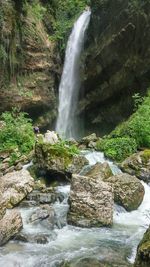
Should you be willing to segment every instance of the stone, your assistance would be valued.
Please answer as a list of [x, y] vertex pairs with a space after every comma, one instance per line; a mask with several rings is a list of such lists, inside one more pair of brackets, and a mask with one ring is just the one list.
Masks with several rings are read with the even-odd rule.
[[104, 179], [103, 181], [107, 182], [107, 183], [111, 184], [114, 189], [114, 201], [118, 204], [122, 206], [128, 211], [136, 210], [139, 206], [142, 203], [145, 192], [144, 187], [138, 179], [134, 176], [132, 176], [128, 174], [123, 173], [121, 174], [115, 175]]
[[47, 131], [44, 136], [44, 141], [45, 143], [49, 143], [49, 144], [53, 145], [59, 142], [59, 140], [56, 132], [47, 130]]
[[87, 145], [85, 146], [90, 147], [89, 144], [96, 143], [96, 142], [98, 139], [98, 138], [95, 133], [93, 133], [87, 136], [82, 138], [81, 143], [82, 144]]
[[4, 216], [0, 221], [0, 246], [3, 245], [17, 234], [22, 228], [23, 227], [21, 215], [18, 211], [14, 210], [10, 210], [12, 211], [7, 212]]
[[49, 204], [54, 203], [57, 199], [57, 194], [53, 192], [47, 192], [49, 193], [45, 192], [47, 193], [37, 191], [33, 191], [29, 194], [28, 195], [26, 199], [29, 201], [33, 201], [37, 203], [37, 205], [42, 204]]
[[62, 154], [53, 149], [52, 145], [38, 141], [36, 144], [35, 148], [36, 166], [41, 170], [43, 170], [52, 174], [55, 173], [59, 173], [63, 175], [65, 176], [63, 177], [69, 177], [73, 173], [79, 173], [85, 165], [88, 165], [88, 161], [84, 156], [78, 155], [71, 155], [66, 153]]
[[106, 180], [104, 179], [108, 178], [113, 175], [113, 174], [109, 165], [107, 162], [101, 163], [97, 162], [99, 163], [97, 163], [91, 167], [89, 171], [86, 174], [86, 176], [90, 177], [94, 177], [98, 178], [102, 180]]
[[20, 161], [14, 168], [17, 172], [18, 171], [22, 169], [23, 166]]
[[144, 181], [148, 183], [150, 182], [150, 149], [146, 149], [146, 150], [136, 153], [132, 155], [123, 161], [120, 165], [120, 167], [122, 171], [131, 174], [129, 175], [134, 175], [138, 177], [139, 179]]
[[55, 212], [53, 208], [51, 206], [47, 205], [43, 205], [41, 206], [34, 212], [33, 213], [30, 217], [29, 220], [30, 223], [39, 223], [43, 221], [45, 221], [44, 224], [47, 228], [52, 229], [53, 229], [54, 226], [56, 221], [55, 218]]
[[73, 175], [71, 183], [71, 189], [69, 199], [69, 206], [70, 206], [67, 219], [69, 224], [72, 224], [77, 226], [86, 227], [112, 226], [113, 220], [113, 191], [112, 186], [98, 179], [86, 176]]
[[72, 160], [71, 164], [69, 164], [66, 171], [70, 173], [77, 174], [79, 174], [83, 168], [84, 167], [88, 165], [89, 163], [88, 161], [84, 156], [80, 155], [75, 155]]
[[15, 171], [11, 173], [8, 173], [0, 178], [0, 190], [2, 193], [2, 197], [6, 204], [7, 209], [8, 208], [11, 208], [15, 206], [19, 203], [33, 190], [34, 182], [33, 178], [32, 178], [27, 170], [22, 170], [20, 171]]
[[2, 219], [6, 211], [6, 203], [4, 197], [3, 199], [3, 195], [1, 191], [0, 192], [0, 221]]
[[138, 246], [137, 251], [136, 259], [135, 260], [134, 267], [149, 267], [150, 265], [150, 226], [145, 233], [143, 238]]

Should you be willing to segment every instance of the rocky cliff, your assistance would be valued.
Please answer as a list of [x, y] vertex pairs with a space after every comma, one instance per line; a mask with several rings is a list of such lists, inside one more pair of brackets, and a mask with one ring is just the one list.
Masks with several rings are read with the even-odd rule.
[[79, 114], [83, 116], [86, 123], [86, 127], [94, 129], [94, 127], [99, 129], [101, 132], [107, 125], [107, 130], [109, 130], [121, 121], [128, 117], [131, 114], [133, 105], [132, 96], [137, 92], [143, 95], [148, 87], [149, 86], [150, 66], [150, 33], [149, 29], [150, 25], [150, 4], [149, 0], [99, 0], [91, 1], [92, 14], [85, 51], [83, 56], [83, 60], [85, 63], [85, 67], [82, 71], [82, 77], [84, 93], [80, 97]]
[[28, 112], [40, 125], [45, 126], [53, 121], [56, 115], [56, 100], [55, 91], [59, 74], [59, 56], [55, 42], [50, 41], [51, 20], [49, 23], [43, 23], [46, 22], [47, 17], [44, 18], [44, 5], [40, 1], [8, 0], [9, 1], [1, 0], [0, 13], [0, 61], [1, 65], [0, 72], [0, 112], [11, 109], [13, 107], [17, 107], [24, 111]]

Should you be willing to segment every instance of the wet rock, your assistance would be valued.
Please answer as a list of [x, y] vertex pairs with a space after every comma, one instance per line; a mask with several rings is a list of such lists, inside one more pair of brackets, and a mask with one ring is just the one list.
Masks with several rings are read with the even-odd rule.
[[75, 174], [79, 174], [83, 168], [84, 167], [88, 165], [89, 163], [87, 159], [83, 156], [81, 155], [76, 155], [78, 156], [74, 156], [72, 160], [71, 164], [69, 164], [67, 168], [67, 172]]
[[143, 200], [144, 194], [145, 192], [144, 187], [138, 179], [134, 176], [132, 176], [128, 174], [123, 173], [121, 174], [115, 175], [104, 179], [103, 181], [107, 182], [107, 183], [111, 184], [114, 189], [114, 199], [116, 203], [124, 207], [127, 211], [131, 211], [137, 209], [142, 202]]
[[150, 265], [150, 226], [146, 232], [145, 232], [144, 236], [139, 245], [137, 250], [137, 254], [136, 259], [134, 265], [134, 267], [149, 267]]
[[98, 138], [95, 133], [93, 133], [87, 136], [82, 138], [81, 143], [82, 144], [86, 146], [87, 147], [92, 148], [92, 144], [95, 146], [98, 139]]
[[37, 237], [36, 235], [34, 239], [37, 244], [45, 244], [49, 242], [48, 239], [49, 238], [44, 235], [38, 235]]
[[107, 162], [103, 162], [105, 163], [97, 163], [90, 168], [90, 169], [86, 174], [86, 176], [91, 177], [100, 178], [98, 179], [105, 180], [107, 178], [108, 178], [113, 175], [113, 174], [109, 165]]
[[53, 192], [54, 193], [49, 192], [51, 193], [46, 193], [42, 192], [44, 193], [38, 191], [34, 191], [29, 194], [28, 195], [26, 199], [30, 201], [34, 201], [38, 204], [36, 205], [41, 204], [49, 204], [54, 203], [57, 199], [57, 194]]
[[4, 216], [0, 221], [0, 245], [2, 245], [4, 244], [18, 233], [21, 229], [23, 227], [22, 220], [21, 216], [19, 212], [15, 210], [14, 210], [7, 212]]
[[48, 228], [53, 229], [54, 226], [56, 221], [55, 216], [55, 212], [53, 208], [51, 206], [47, 205], [42, 205], [44, 206], [41, 206], [34, 212], [33, 213], [29, 219], [29, 222], [32, 223], [38, 223], [43, 221], [43, 220], [47, 221], [43, 223], [48, 227]]
[[11, 173], [9, 173], [1, 177], [0, 190], [2, 193], [3, 200], [5, 201], [6, 205], [7, 208], [11, 208], [15, 206], [23, 200], [27, 195], [29, 193], [32, 191], [34, 185], [34, 181], [27, 170], [23, 170], [19, 171], [15, 171]]
[[21, 242], [26, 242], [24, 243], [29, 242], [27, 234], [19, 233], [15, 235], [17, 236], [14, 237], [14, 240]]
[[37, 206], [38, 205], [36, 201], [23, 200], [22, 202], [21, 200], [21, 204], [20, 202], [19, 207], [27, 208]]
[[140, 179], [148, 183], [150, 182], [150, 150], [149, 149], [136, 153], [129, 157], [124, 161], [120, 164], [120, 168], [121, 168], [123, 172], [129, 173], [130, 175], [134, 175], [138, 177]]
[[53, 240], [50, 235], [44, 234], [35, 234], [37, 235], [32, 234], [31, 236], [31, 234], [29, 235], [24, 233], [20, 233], [16, 235], [14, 239], [16, 241], [27, 243], [28, 242], [32, 243], [45, 244], [49, 242], [49, 238], [51, 238]]
[[70, 208], [68, 213], [68, 217], [67, 219], [69, 224], [71, 224], [83, 227], [104, 226], [108, 226], [112, 225], [113, 221], [113, 191], [112, 186], [94, 177], [83, 176], [77, 175], [73, 175], [71, 183], [71, 189], [69, 198], [69, 202]]

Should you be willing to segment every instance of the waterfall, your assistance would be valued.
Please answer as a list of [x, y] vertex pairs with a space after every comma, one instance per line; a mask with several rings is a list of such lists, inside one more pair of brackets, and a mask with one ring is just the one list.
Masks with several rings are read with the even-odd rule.
[[80, 86], [80, 58], [83, 47], [84, 42], [84, 38], [85, 32], [89, 24], [91, 11], [89, 10], [85, 10], [78, 19], [75, 23], [67, 44], [64, 67], [59, 88], [59, 100], [58, 117], [56, 126], [56, 130], [60, 135], [62, 137], [68, 138], [73, 137], [77, 137], [77, 125], [75, 117], [76, 110], [77, 106], [79, 90]]

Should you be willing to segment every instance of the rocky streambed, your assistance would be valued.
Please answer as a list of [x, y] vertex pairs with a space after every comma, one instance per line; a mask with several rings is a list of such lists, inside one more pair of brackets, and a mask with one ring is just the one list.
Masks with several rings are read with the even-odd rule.
[[[67, 215], [69, 207], [68, 202], [68, 198], [70, 191], [70, 185], [61, 183], [54, 189], [55, 193], [43, 188], [41, 192], [36, 190], [29, 194], [27, 198], [20, 206], [16, 208], [21, 214], [23, 224], [23, 228], [19, 234], [12, 240], [4, 246], [0, 247], [0, 266], [14, 267], [18, 266], [22, 267], [47, 266], [54, 267], [58, 266], [69, 267], [89, 267], [114, 266], [118, 267], [123, 266], [131, 266], [135, 259], [137, 246], [148, 226], [149, 222], [150, 200], [150, 187], [141, 181], [145, 191], [144, 198], [141, 205], [135, 210], [129, 212], [119, 205], [115, 204], [113, 208], [113, 224], [111, 227], [89, 228], [75, 226], [67, 224]], [[84, 153], [90, 164], [93, 165], [98, 162], [102, 163], [106, 161], [102, 153], [93, 151]], [[111, 168], [113, 174], [120, 174], [120, 169], [111, 162], [107, 161]], [[86, 171], [83, 169], [81, 175]]]

